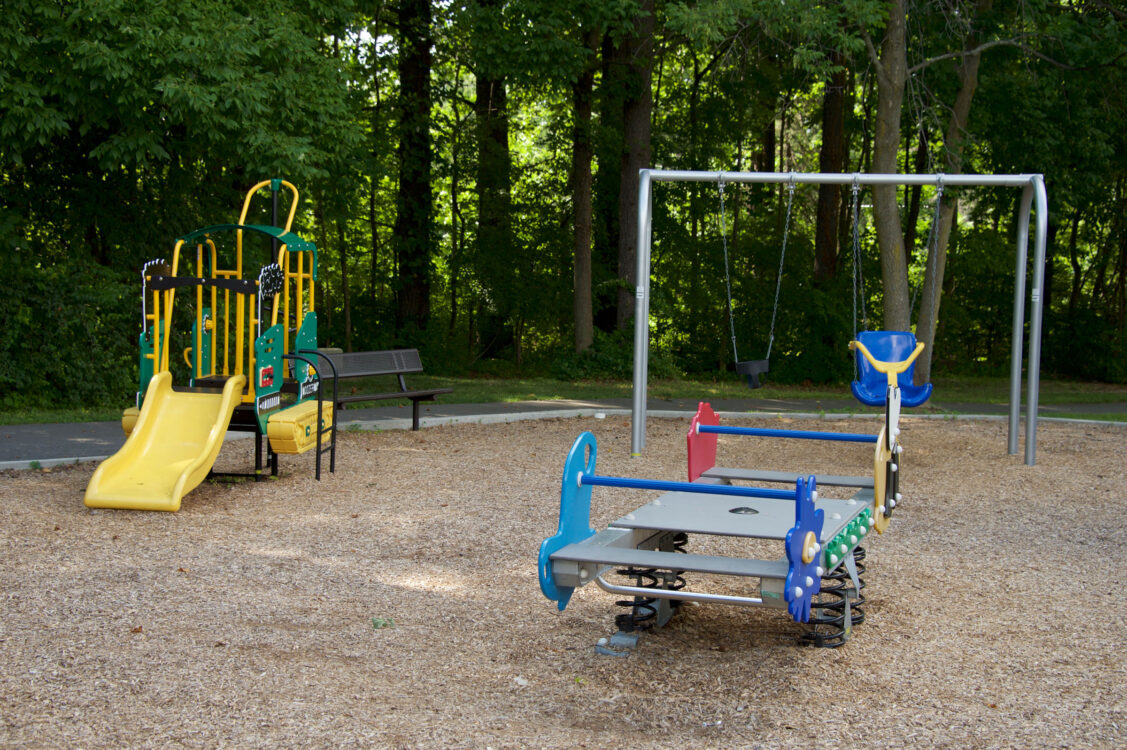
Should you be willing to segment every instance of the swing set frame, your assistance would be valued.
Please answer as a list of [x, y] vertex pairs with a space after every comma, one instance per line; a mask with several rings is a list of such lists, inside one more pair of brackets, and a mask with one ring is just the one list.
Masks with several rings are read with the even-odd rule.
[[720, 182], [731, 183], [841, 185], [887, 186], [1000, 187], [1022, 188], [1022, 197], [1017, 228], [1007, 453], [1013, 456], [1019, 452], [1023, 340], [1026, 318], [1027, 265], [1031, 218], [1035, 207], [1033, 279], [1029, 293], [1029, 342], [1026, 398], [1025, 465], [1035, 465], [1044, 277], [1048, 222], [1048, 200], [1043, 174], [999, 175], [902, 174], [766, 172], [731, 172], [640, 169], [639, 174], [636, 257], [636, 275], [631, 455], [640, 456], [645, 447], [649, 338], [649, 311], [652, 233], [652, 192], [654, 182]]

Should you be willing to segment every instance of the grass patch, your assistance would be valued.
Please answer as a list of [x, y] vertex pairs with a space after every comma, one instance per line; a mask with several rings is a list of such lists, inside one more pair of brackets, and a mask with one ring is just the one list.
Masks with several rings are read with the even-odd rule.
[[[1127, 402], [1127, 385], [1042, 379], [1039, 388], [1039, 403], [1056, 405]], [[939, 378], [934, 381], [934, 398], [948, 402], [1007, 404], [1009, 400], [1009, 378], [965, 377]], [[1027, 382], [1023, 379], [1022, 383], [1023, 397]]]
[[52, 423], [74, 423], [104, 421], [121, 421], [122, 413], [126, 406], [133, 404], [123, 404], [119, 407], [101, 407], [77, 409], [20, 409], [0, 411], [0, 425]]
[[[456, 378], [437, 376], [418, 376], [411, 379], [410, 386], [419, 388], [452, 387], [455, 394], [440, 397], [442, 401], [463, 403], [504, 402], [538, 400], [595, 400], [613, 398], [632, 398], [634, 384], [628, 380], [603, 380], [567, 381], [541, 377], [531, 378]], [[839, 387], [827, 386], [780, 386], [770, 385], [754, 391], [749, 390], [742, 380], [732, 379], [719, 380], [666, 379], [650, 381], [647, 394], [652, 398], [665, 399], [738, 399], [742, 398], [775, 399], [801, 398], [806, 399], [851, 398], [847, 385]]]
[[[1127, 414], [1108, 413], [1096, 414], [1098, 413], [1068, 412], [1064, 413], [1060, 412], [1055, 412], [1047, 413], [1043, 411], [1039, 411], [1039, 419], [1052, 418], [1060, 418], [1067, 419], [1088, 420], [1106, 422], [1127, 423]], [[1024, 412], [1022, 416], [1022, 421], [1024, 421]]]
[[[419, 375], [409, 378], [409, 387], [420, 389], [452, 387], [455, 393], [438, 397], [444, 403], [498, 403], [525, 401], [628, 399], [632, 397], [633, 383], [628, 380], [567, 381], [544, 377], [449, 377], [438, 375]], [[735, 377], [718, 380], [664, 379], [651, 382], [647, 394], [654, 399], [691, 399], [712, 400], [745, 398], [824, 401], [852, 398], [847, 383], [839, 386], [769, 385], [753, 391]], [[1092, 404], [1127, 403], [1127, 385], [1044, 379], [1040, 385], [1040, 404], [1066, 406]], [[946, 377], [935, 380], [935, 399], [944, 403], [979, 403], [1005, 405], [1009, 399], [1009, 378], [965, 377]], [[82, 409], [21, 409], [0, 411], [0, 424], [63, 423], [120, 420], [123, 407], [130, 405], [124, 403], [119, 406]], [[398, 390], [394, 379], [371, 378], [341, 381], [341, 394]], [[1124, 417], [1086, 412], [1081, 409], [1068, 416], [1106, 420], [1127, 421]], [[370, 402], [376, 406], [407, 405], [409, 400]], [[858, 407], [825, 410], [845, 412], [862, 409]]]

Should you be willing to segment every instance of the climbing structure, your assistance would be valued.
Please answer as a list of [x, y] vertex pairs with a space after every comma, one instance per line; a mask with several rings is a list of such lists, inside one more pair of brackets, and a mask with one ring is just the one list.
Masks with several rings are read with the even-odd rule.
[[[256, 441], [254, 478], [263, 477], [264, 457], [272, 472], [277, 474], [277, 453], [302, 453], [316, 447], [318, 479], [322, 452], [330, 452], [330, 472], [336, 468], [332, 399], [323, 399], [319, 366], [331, 373], [331, 363], [317, 350], [317, 317], [314, 309], [317, 256], [316, 245], [289, 231], [299, 202], [296, 187], [282, 179], [262, 181], [248, 191], [238, 223], [209, 226], [184, 235], [175, 241], [170, 264], [161, 258], [145, 264], [142, 274], [142, 325], [137, 403], [124, 413], [122, 423], [128, 438], [120, 451], [97, 467], [85, 493], [86, 506], [177, 511], [183, 497], [209, 474], [228, 430], [254, 433]], [[245, 224], [253, 197], [269, 189], [273, 224]], [[285, 222], [279, 222], [278, 207], [282, 192], [288, 192], [290, 203]], [[251, 269], [249, 249], [256, 238], [263, 263]], [[186, 385], [173, 387], [176, 371], [186, 376]]]

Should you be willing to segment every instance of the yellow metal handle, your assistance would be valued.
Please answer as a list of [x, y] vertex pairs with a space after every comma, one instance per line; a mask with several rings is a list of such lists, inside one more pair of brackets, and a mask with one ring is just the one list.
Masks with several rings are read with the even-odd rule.
[[861, 342], [854, 340], [849, 343], [850, 349], [860, 351], [873, 367], [887, 376], [889, 386], [897, 386], [897, 376], [908, 369], [917, 357], [923, 350], [926, 345], [922, 342], [918, 342], [913, 352], [905, 360], [894, 362], [886, 362], [875, 358], [871, 353]]

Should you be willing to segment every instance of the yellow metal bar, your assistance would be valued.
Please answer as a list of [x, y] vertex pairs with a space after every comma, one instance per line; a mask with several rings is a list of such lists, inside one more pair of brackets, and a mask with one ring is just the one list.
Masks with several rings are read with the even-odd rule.
[[160, 371], [166, 371], [170, 369], [170, 355], [169, 351], [170, 347], [173, 303], [174, 301], [173, 296], [174, 290], [170, 289], [162, 293], [165, 297], [164, 324], [164, 335], [162, 341], [160, 365]]
[[[194, 343], [194, 363], [190, 361], [188, 363], [192, 370], [194, 378], [202, 377], [201, 367], [204, 330], [203, 309], [203, 298], [204, 290], [202, 286], [197, 286], [195, 290], [196, 294], [196, 304], [195, 313], [196, 323], [195, 327], [196, 333], [196, 339]], [[202, 277], [204, 269], [203, 258], [204, 243], [197, 243], [196, 256], [196, 277]]]
[[[290, 292], [290, 282], [296, 278], [290, 270], [289, 256], [284, 245], [279, 248], [277, 262], [282, 270], [286, 281], [281, 296], [281, 305], [276, 294], [273, 301], [271, 319], [271, 325], [277, 324], [280, 316], [283, 329], [283, 352], [287, 354], [290, 350], [290, 340], [291, 318], [296, 326], [301, 319], [302, 287], [300, 281], [295, 282], [297, 299]], [[290, 203], [283, 229], [287, 232], [291, 231], [300, 197], [296, 186], [285, 180], [278, 180], [279, 185], [291, 193]], [[271, 185], [274, 180], [264, 180], [254, 185], [247, 192], [239, 217], [238, 224], [245, 224], [252, 199], [261, 190]]]
[[[212, 286], [210, 290], [210, 301], [211, 319], [210, 354], [209, 358], [211, 371], [207, 374], [213, 377], [216, 373], [217, 353], [217, 340], [216, 323], [218, 311], [218, 287]], [[210, 265], [212, 273], [212, 278], [218, 278], [218, 272], [217, 260], [218, 256], [217, 249], [213, 241], [208, 237], [207, 241], [210, 251]]]
[[309, 287], [309, 311], [315, 311], [315, 290], [316, 286], [313, 281], [312, 275], [313, 269], [313, 263], [312, 254], [310, 254], [310, 267], [309, 278], [310, 282]]
[[299, 193], [295, 186], [287, 181], [283, 180], [280, 182], [284, 186], [289, 188], [293, 195], [291, 202], [290, 208], [284, 228], [285, 232], [290, 232], [298, 203], [299, 201]]
[[244, 374], [243, 366], [245, 319], [245, 296], [239, 293], [236, 297], [236, 330], [235, 334], [236, 340], [235, 365], [235, 375]]
[[[299, 192], [293, 184], [285, 180], [279, 180], [280, 185], [290, 190], [292, 194], [290, 205], [285, 224], [282, 228], [287, 232], [291, 231], [292, 223], [296, 213], [296, 208], [299, 201]], [[249, 189], [244, 199], [244, 203], [238, 221], [239, 224], [245, 224], [251, 200], [256, 193], [263, 188], [269, 186], [273, 180], [265, 180], [258, 183]]]
[[223, 315], [223, 366], [222, 373], [225, 377], [230, 375], [230, 290], [224, 290]]
[[281, 246], [279, 256], [280, 266], [283, 270], [283, 278], [284, 280], [282, 292], [282, 321], [281, 319], [283, 334], [283, 354], [289, 353], [288, 344], [288, 333], [290, 326], [291, 299], [290, 284], [291, 274], [290, 269], [291, 257], [285, 250], [285, 246]]
[[[170, 368], [169, 344], [171, 336], [172, 313], [174, 302], [174, 288], [157, 293], [158, 298], [163, 295], [165, 304], [163, 335], [159, 337], [160, 344], [159, 355], [154, 372], [164, 371]], [[179, 239], [174, 246], [171, 270], [171, 276], [176, 276], [179, 268], [180, 253], [185, 241]], [[154, 344], [154, 352], [157, 351], [155, 339]]]
[[153, 321], [153, 343], [154, 375], [161, 371], [161, 361], [162, 341], [160, 321], [160, 308], [161, 292], [154, 291], [153, 311], [152, 315]]
[[[248, 338], [247, 342], [248, 352], [247, 387], [243, 395], [243, 401], [249, 403], [255, 400], [257, 385], [255, 374], [255, 340], [256, 342], [259, 321], [257, 315], [257, 306], [253, 297], [250, 301], [248, 316], [249, 322], [247, 334]], [[241, 299], [246, 295], [240, 295]]]

